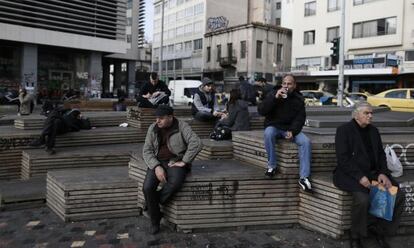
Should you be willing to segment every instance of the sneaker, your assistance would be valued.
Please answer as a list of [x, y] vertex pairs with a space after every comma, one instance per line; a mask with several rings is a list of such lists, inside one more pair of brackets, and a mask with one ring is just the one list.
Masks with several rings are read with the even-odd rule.
[[47, 148], [45, 149], [46, 153], [49, 153], [47, 154], [52, 155], [56, 153], [54, 149], [52, 148]]
[[265, 176], [268, 178], [273, 178], [275, 176], [276, 172], [276, 168], [268, 168], [265, 173]]
[[38, 139], [31, 141], [29, 144], [29, 146], [36, 147], [42, 146], [44, 143], [39, 139]]
[[157, 234], [160, 230], [160, 225], [158, 224], [151, 224], [149, 231], [149, 233], [153, 235]]
[[300, 178], [298, 182], [300, 187], [301, 187], [301, 189], [307, 192], [313, 192], [312, 189], [311, 184], [308, 178], [306, 177], [302, 178]]

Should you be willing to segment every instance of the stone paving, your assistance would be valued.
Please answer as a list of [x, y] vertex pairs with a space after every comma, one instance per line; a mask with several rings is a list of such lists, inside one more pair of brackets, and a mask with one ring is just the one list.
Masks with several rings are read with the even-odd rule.
[[[51, 247], [55, 248], [68, 247], [126, 248], [155, 247], [165, 248], [196, 247], [212, 248], [225, 247], [243, 248], [248, 247], [256, 247], [269, 248], [273, 247], [288, 248], [309, 248], [318, 247], [322, 248], [349, 247], [347, 241], [332, 239], [320, 234], [302, 229], [297, 226], [287, 228], [260, 230], [233, 231], [217, 230], [213, 232], [199, 232], [186, 234], [175, 232], [164, 226], [159, 234], [155, 235], [147, 234], [149, 222], [146, 217], [111, 219], [69, 223], [65, 223], [46, 207], [41, 208], [0, 212], [0, 248], [40, 248]], [[414, 236], [398, 236], [392, 240], [393, 247], [414, 247]], [[370, 247], [376, 247], [372, 240]]]

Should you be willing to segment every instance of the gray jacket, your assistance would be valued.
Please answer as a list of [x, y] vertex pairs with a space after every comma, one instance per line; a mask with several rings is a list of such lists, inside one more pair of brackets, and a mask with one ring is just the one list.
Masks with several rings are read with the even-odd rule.
[[227, 126], [233, 131], [245, 131], [250, 130], [250, 118], [248, 110], [248, 103], [245, 101], [241, 100], [237, 100], [235, 104], [230, 105], [228, 111], [228, 117], [222, 120], [220, 120], [220, 124]]
[[25, 115], [30, 115], [31, 105], [34, 99], [32, 94], [26, 93], [26, 95], [22, 95], [24, 94], [22, 93], [19, 94], [20, 108], [20, 114]]
[[[202, 147], [202, 143], [200, 139], [195, 132], [193, 132], [189, 124], [183, 121], [174, 118], [173, 125], [173, 130], [170, 135], [167, 142], [168, 148], [171, 152], [177, 156], [170, 162], [182, 161], [187, 164], [191, 164], [195, 158], [197, 154], [201, 151]], [[158, 132], [159, 128], [157, 126], [154, 122], [148, 129], [148, 130], [143, 148], [143, 158], [145, 162], [150, 169], [154, 169], [156, 166], [161, 164], [157, 157], [159, 149], [159, 143]]]

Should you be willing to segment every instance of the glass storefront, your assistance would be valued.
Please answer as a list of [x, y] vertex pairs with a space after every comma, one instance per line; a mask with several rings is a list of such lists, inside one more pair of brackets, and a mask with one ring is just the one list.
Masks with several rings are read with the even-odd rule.
[[90, 56], [88, 52], [77, 51], [69, 49], [45, 47], [39, 47], [38, 52], [38, 84], [39, 94], [41, 97], [47, 95], [54, 97], [61, 97], [66, 91], [71, 90], [75, 91], [76, 94], [83, 95], [88, 83], [89, 59]]
[[18, 90], [20, 83], [20, 77], [21, 55], [21, 47], [18, 45], [0, 43], [0, 89], [5, 90]]

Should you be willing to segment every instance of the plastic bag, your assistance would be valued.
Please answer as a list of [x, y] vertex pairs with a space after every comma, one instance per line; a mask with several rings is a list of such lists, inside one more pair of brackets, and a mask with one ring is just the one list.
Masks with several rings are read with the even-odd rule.
[[372, 185], [370, 189], [370, 206], [369, 213], [374, 216], [385, 219], [385, 220], [392, 221], [396, 197], [398, 191], [398, 187], [394, 186], [388, 189], [381, 185], [376, 181], [372, 181]]
[[388, 144], [385, 148], [384, 153], [385, 151], [387, 162], [387, 166], [390, 171], [391, 171], [391, 175], [394, 177], [399, 177], [403, 175], [403, 168], [401, 163], [398, 157], [393, 149]]

